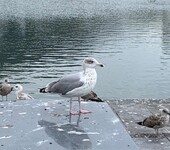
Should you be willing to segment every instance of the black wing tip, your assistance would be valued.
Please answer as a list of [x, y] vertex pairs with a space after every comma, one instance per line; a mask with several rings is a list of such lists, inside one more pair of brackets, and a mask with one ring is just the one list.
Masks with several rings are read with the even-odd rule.
[[89, 99], [89, 100], [97, 102], [104, 102], [102, 99], [98, 98], [96, 99]]
[[14, 87], [11, 87], [11, 91], [15, 90], [14, 89]]
[[143, 122], [137, 122], [138, 125], [143, 125]]
[[44, 90], [47, 88], [40, 88], [39, 92], [42, 93], [48, 93]]
[[100, 102], [104, 102], [102, 99], [98, 98], [90, 98], [86, 99], [82, 97], [85, 101], [91, 101]]

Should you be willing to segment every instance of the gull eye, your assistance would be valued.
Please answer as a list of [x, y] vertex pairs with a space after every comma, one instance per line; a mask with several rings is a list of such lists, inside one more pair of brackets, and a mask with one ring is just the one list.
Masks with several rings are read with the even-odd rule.
[[17, 88], [18, 88], [18, 86], [14, 86]]
[[87, 60], [88, 65], [89, 64], [93, 64], [95, 62], [92, 60]]
[[164, 113], [168, 113], [167, 112], [164, 108], [163, 111]]

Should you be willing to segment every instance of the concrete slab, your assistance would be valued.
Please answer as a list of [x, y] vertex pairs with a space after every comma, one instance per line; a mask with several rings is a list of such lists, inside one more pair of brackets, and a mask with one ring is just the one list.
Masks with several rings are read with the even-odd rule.
[[[30, 101], [4, 102], [0, 103], [0, 149], [7, 150], [57, 150], [105, 150], [103, 149], [111, 150], [115, 149], [124, 150], [137, 150], [138, 148], [127, 132], [123, 125], [117, 116], [110, 108], [107, 103], [83, 102], [83, 107], [93, 112], [85, 115], [81, 115], [69, 116], [68, 114], [69, 106], [69, 102], [61, 100], [62, 101], [38, 100], [32, 100]], [[76, 109], [77, 104], [73, 105]]]

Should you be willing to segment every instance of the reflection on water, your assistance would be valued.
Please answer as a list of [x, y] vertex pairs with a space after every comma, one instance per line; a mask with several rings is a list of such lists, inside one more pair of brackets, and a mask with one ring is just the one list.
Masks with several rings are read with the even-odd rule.
[[[13, 84], [18, 83], [24, 84], [24, 88], [29, 92], [33, 93], [35, 98], [44, 98], [44, 95], [38, 93], [38, 88], [68, 73], [77, 71], [82, 69], [81, 63], [85, 56], [93, 56], [105, 64], [105, 68], [97, 69], [98, 75], [98, 82], [95, 90], [101, 98], [166, 98], [170, 97], [170, 81], [169, 77], [170, 73], [170, 31], [169, 27], [170, 19], [170, 12], [169, 10], [170, 2], [166, 0], [153, 2], [138, 0], [134, 2], [134, 0], [121, 0], [118, 2], [115, 0], [100, 1], [96, 2], [96, 0], [79, 2], [75, 0], [67, 2], [65, 1], [59, 2], [58, 0], [46, 1], [42, 1], [42, 4], [38, 3], [32, 4], [32, 0], [26, 1], [25, 2], [12, 0], [11, 5], [4, 1], [0, 2], [1, 11], [0, 20], [0, 81], [7, 76]], [[54, 100], [57, 96], [51, 96]]]

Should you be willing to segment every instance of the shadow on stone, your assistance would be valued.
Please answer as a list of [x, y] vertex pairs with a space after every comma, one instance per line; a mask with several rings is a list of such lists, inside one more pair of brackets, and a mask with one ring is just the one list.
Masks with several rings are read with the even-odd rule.
[[71, 115], [70, 118], [70, 122], [68, 124], [58, 125], [56, 123], [50, 122], [43, 120], [38, 121], [38, 124], [43, 127], [45, 127], [45, 131], [49, 137], [51, 137], [57, 143], [61, 146], [67, 148], [65, 149], [74, 150], [86, 150], [91, 149], [92, 145], [92, 144], [89, 137], [85, 131], [79, 127], [79, 122], [80, 116], [79, 116], [76, 124], [72, 124], [71, 121]]

